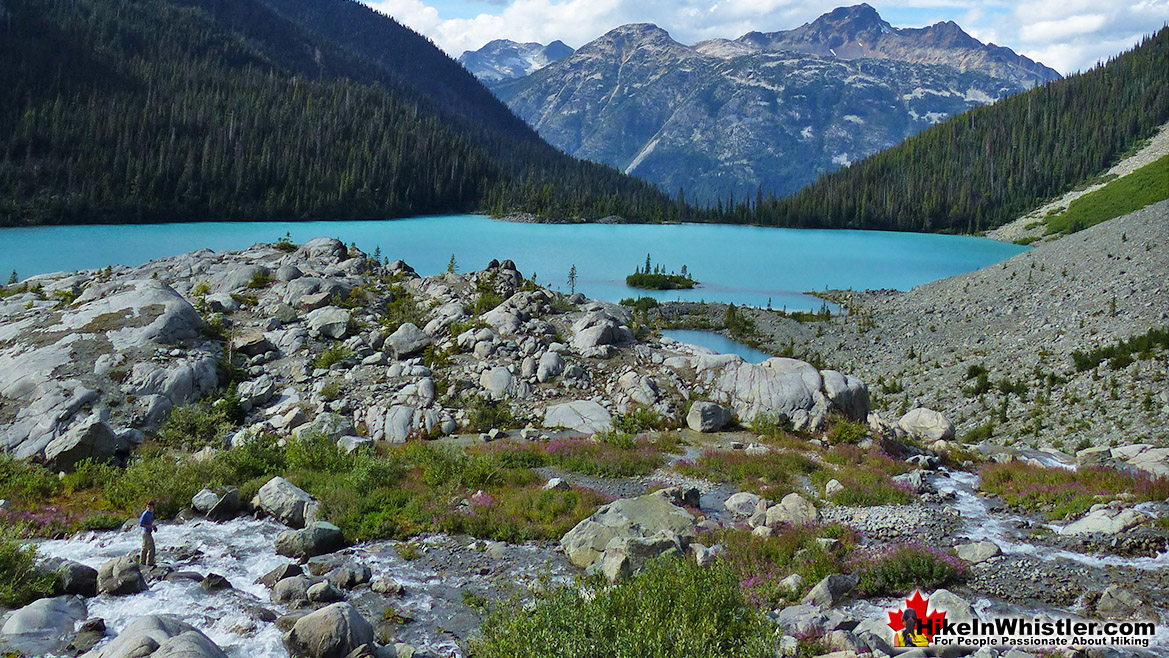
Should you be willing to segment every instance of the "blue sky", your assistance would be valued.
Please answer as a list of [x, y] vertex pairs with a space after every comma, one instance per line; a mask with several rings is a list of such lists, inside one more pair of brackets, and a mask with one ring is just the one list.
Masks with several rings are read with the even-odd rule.
[[[735, 38], [750, 30], [771, 31], [793, 28], [845, 3], [816, 0], [364, 0], [369, 4], [428, 36], [453, 57], [498, 38], [545, 43], [558, 39], [577, 48], [615, 27], [632, 22], [652, 22], [668, 30], [679, 42], [690, 43], [716, 37]], [[976, 38], [1012, 48], [1065, 74], [1089, 67], [1136, 44], [1142, 35], [1157, 31], [1169, 20], [1169, 0], [1030, 0], [1024, 3], [1001, 0], [869, 0], [887, 22], [899, 27], [917, 27], [952, 19]]]

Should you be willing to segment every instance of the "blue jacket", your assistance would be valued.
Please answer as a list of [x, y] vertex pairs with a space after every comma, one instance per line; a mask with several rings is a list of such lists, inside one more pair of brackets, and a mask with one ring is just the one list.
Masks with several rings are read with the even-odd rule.
[[139, 521], [139, 526], [149, 530], [153, 528], [154, 524], [154, 517], [153, 512], [149, 510], [145, 510], [142, 514]]

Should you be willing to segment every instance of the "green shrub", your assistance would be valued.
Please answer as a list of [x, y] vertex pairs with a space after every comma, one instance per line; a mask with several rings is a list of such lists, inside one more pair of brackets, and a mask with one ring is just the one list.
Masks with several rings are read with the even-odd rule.
[[339, 399], [343, 392], [343, 386], [341, 382], [336, 380], [330, 380], [323, 385], [319, 392], [320, 397], [327, 401], [333, 401]]
[[668, 559], [653, 561], [642, 574], [609, 587], [593, 580], [586, 593], [573, 586], [557, 587], [530, 608], [518, 600], [498, 606], [489, 614], [480, 636], [472, 641], [470, 655], [476, 658], [593, 658], [600, 656], [612, 658], [762, 658], [774, 655], [774, 632], [745, 601], [734, 571], [723, 564], [703, 569], [686, 560]]
[[315, 369], [328, 369], [335, 364], [340, 363], [355, 356], [353, 351], [341, 343], [336, 343], [327, 347], [311, 361], [311, 366]]
[[[721, 544], [726, 549], [720, 560], [734, 570], [748, 602], [760, 609], [769, 610], [800, 598], [813, 586], [825, 577], [843, 570], [843, 560], [859, 541], [856, 533], [844, 526], [832, 524], [821, 526], [784, 526], [769, 537], [759, 537], [744, 529], [725, 529], [704, 536], [700, 540], [707, 545]], [[795, 591], [781, 588], [778, 583], [793, 572], [803, 577], [805, 588]], [[835, 550], [828, 550], [819, 542], [820, 538], [836, 539], [839, 543]]]
[[294, 251], [299, 247], [291, 241], [290, 234], [287, 234], [279, 239], [271, 246], [283, 252], [289, 253]]
[[851, 444], [855, 445], [867, 437], [869, 432], [868, 427], [862, 423], [854, 423], [839, 418], [833, 425], [828, 433], [828, 439], [830, 444]]
[[386, 305], [379, 322], [390, 333], [394, 332], [403, 324], [410, 323], [420, 327], [425, 325], [425, 313], [418, 305], [413, 294], [402, 284], [390, 286], [389, 292], [391, 299]]
[[642, 296], [637, 298], [624, 298], [618, 303], [621, 305], [631, 307], [635, 310], [643, 313], [660, 307], [660, 303], [655, 298]]
[[208, 400], [203, 400], [197, 403], [173, 408], [159, 429], [155, 437], [158, 442], [169, 447], [176, 448], [185, 446], [195, 450], [219, 443], [224, 436], [234, 428], [235, 424], [231, 418], [233, 411], [230, 404], [214, 404]]
[[512, 413], [510, 406], [503, 400], [494, 400], [484, 397], [477, 397], [468, 405], [469, 429], [479, 432], [486, 432], [494, 428], [503, 429], [518, 428], [521, 424]]
[[0, 498], [16, 501], [37, 501], [46, 499], [56, 494], [59, 488], [59, 482], [56, 476], [46, 468], [14, 457], [7, 454], [0, 454]]
[[859, 578], [858, 589], [864, 596], [897, 596], [907, 594], [915, 589], [930, 590], [961, 582], [967, 577], [967, 567], [958, 558], [920, 544], [902, 544], [883, 547], [854, 556], [849, 566]]
[[991, 438], [994, 434], [995, 425], [993, 421], [989, 421], [971, 429], [962, 436], [962, 442], [968, 444], [975, 444]]
[[666, 421], [651, 407], [637, 406], [629, 410], [624, 416], [613, 419], [613, 426], [617, 431], [632, 434], [654, 430], [661, 430], [666, 428]]
[[0, 606], [15, 608], [21, 607], [37, 599], [51, 595], [56, 581], [55, 574], [41, 572], [35, 566], [36, 561], [35, 548], [23, 544], [21, 531], [16, 525], [0, 522]]
[[344, 473], [350, 470], [354, 464], [355, 457], [347, 453], [326, 435], [318, 433], [288, 440], [285, 449], [285, 457], [288, 469], [292, 471], [313, 471], [331, 475]]
[[1110, 368], [1117, 370], [1126, 367], [1134, 361], [1134, 355], [1141, 355], [1141, 358], [1149, 358], [1155, 348], [1169, 349], [1169, 327], [1160, 329], [1154, 328], [1143, 334], [1110, 345], [1085, 352], [1076, 351], [1071, 354], [1077, 372], [1082, 372], [1093, 369], [1103, 362], [1107, 360]]
[[261, 289], [270, 285], [274, 280], [271, 274], [267, 271], [262, 269], [256, 271], [250, 279], [247, 285], [248, 289]]
[[140, 447], [128, 465], [119, 476], [106, 482], [103, 488], [105, 498], [113, 508], [129, 513], [139, 511], [148, 500], [156, 501], [156, 515], [161, 518], [172, 517], [188, 504], [193, 496], [204, 487], [215, 487], [226, 483], [230, 475], [218, 458], [197, 462], [184, 455], [169, 451], [157, 444], [147, 444]]
[[284, 448], [278, 445], [279, 438], [275, 435], [265, 433], [240, 441], [229, 450], [221, 453], [218, 457], [231, 474], [233, 482], [240, 483], [251, 479], [282, 474], [287, 471], [287, 460]]

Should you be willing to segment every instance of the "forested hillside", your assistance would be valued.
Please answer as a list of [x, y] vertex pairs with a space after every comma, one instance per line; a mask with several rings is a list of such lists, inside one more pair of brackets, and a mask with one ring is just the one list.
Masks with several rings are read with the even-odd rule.
[[[424, 88], [418, 63], [409, 75], [394, 69], [389, 45], [380, 60], [289, 20], [257, 0], [4, 0], [6, 15], [0, 19], [0, 81], [8, 100], [0, 105], [0, 224], [213, 220], [370, 218], [488, 209], [498, 212], [522, 210], [554, 216], [661, 218], [671, 205], [658, 190], [609, 168], [574, 160], [546, 145], [492, 97], [459, 92], [482, 87], [453, 62]], [[421, 37], [402, 34], [399, 46], [434, 50], [433, 55], [450, 62]], [[349, 0], [330, 0], [339, 7], [351, 7]]]
[[1149, 137], [1169, 116], [1169, 29], [1163, 29], [1132, 50], [1085, 73], [1052, 82], [985, 107], [970, 110], [852, 166], [824, 176], [790, 198], [758, 202], [754, 209], [738, 201], [730, 219], [768, 225], [925, 231], [975, 232], [999, 226], [1049, 199], [1101, 173], [1139, 140]]

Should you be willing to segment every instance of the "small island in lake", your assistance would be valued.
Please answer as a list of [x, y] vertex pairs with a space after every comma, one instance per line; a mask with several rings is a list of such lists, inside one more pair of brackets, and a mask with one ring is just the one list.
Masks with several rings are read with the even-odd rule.
[[626, 285], [635, 288], [655, 290], [693, 289], [699, 282], [692, 278], [688, 272], [686, 264], [682, 266], [680, 273], [669, 272], [661, 265], [653, 266], [651, 262], [651, 256], [647, 253], [644, 269], [639, 268], [635, 269], [635, 273], [626, 277]]

